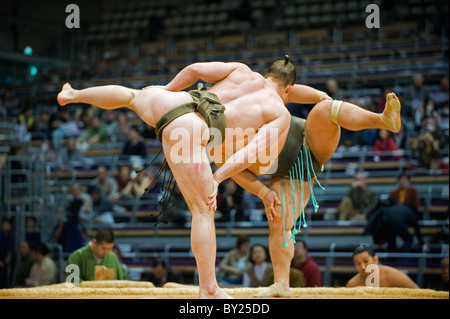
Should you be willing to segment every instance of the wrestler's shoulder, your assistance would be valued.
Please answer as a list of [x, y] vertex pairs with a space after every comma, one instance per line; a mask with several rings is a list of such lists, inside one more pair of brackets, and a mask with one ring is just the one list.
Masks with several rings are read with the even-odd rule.
[[230, 62], [228, 63], [233, 65], [238, 69], [244, 71], [248, 71], [253, 72], [246, 64], [239, 62]]
[[346, 286], [348, 288], [360, 286], [364, 286], [365, 285], [364, 281], [361, 278], [359, 274], [355, 274], [347, 283]]
[[243, 63], [239, 62], [230, 62], [228, 63], [232, 64], [235, 69], [235, 71], [233, 72], [245, 73], [247, 77], [250, 76], [251, 76], [254, 78], [259, 78], [263, 79], [262, 75], [260, 73], [253, 71], [250, 67]]

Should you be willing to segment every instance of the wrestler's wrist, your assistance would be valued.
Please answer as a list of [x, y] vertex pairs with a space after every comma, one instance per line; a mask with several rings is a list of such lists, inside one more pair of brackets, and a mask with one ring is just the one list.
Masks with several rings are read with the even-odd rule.
[[213, 180], [214, 180], [219, 184], [223, 181], [214, 173], [213, 176]]
[[318, 91], [316, 97], [317, 102], [319, 102], [327, 98], [328, 96], [328, 94], [322, 91]]
[[266, 187], [262, 187], [264, 188], [261, 188], [258, 192], [257, 196], [262, 200], [264, 200], [265, 197], [270, 190], [270, 189]]

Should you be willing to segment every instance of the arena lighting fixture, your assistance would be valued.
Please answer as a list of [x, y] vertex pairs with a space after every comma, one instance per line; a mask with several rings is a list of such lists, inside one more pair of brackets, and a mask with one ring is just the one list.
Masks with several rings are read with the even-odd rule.
[[33, 51], [32, 47], [28, 46], [27, 45], [24, 49], [24, 55], [28, 55], [26, 56], [32, 55]]
[[37, 67], [34, 65], [30, 65], [29, 68], [29, 73], [32, 77], [33, 76], [37, 75], [38, 71]]

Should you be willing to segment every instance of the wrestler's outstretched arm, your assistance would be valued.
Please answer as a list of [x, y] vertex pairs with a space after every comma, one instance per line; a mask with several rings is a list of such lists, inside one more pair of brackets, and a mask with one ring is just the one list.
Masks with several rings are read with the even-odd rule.
[[291, 89], [289, 93], [287, 103], [310, 104], [315, 104], [323, 100], [327, 100], [327, 99], [331, 100], [331, 97], [326, 93], [322, 91], [313, 88], [309, 86], [299, 84], [295, 84]]
[[172, 81], [167, 84], [164, 88], [167, 90], [175, 92], [183, 90], [190, 87], [195, 84], [198, 80], [202, 80], [211, 83], [216, 83], [230, 75], [234, 71], [243, 65], [239, 63], [228, 62], [230, 63], [222, 62], [200, 62], [198, 63], [194, 63], [188, 66], [183, 69], [174, 77]]

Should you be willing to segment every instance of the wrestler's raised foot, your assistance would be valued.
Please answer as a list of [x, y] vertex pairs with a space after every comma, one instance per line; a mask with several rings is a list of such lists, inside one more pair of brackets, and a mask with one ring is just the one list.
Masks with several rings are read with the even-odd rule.
[[73, 96], [74, 90], [69, 83], [65, 83], [62, 88], [61, 92], [58, 94], [57, 99], [59, 105], [63, 106], [71, 102], [73, 98]]
[[399, 132], [401, 127], [401, 114], [400, 116], [401, 108], [401, 104], [397, 96], [393, 93], [387, 93], [386, 100], [385, 109], [381, 115], [381, 121], [385, 124], [387, 129], [395, 133]]

